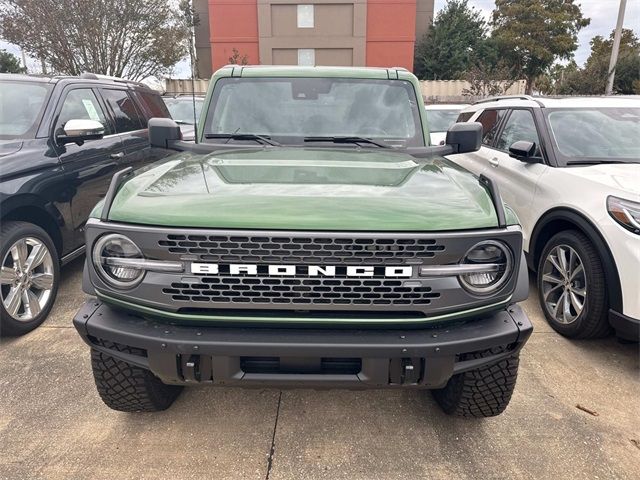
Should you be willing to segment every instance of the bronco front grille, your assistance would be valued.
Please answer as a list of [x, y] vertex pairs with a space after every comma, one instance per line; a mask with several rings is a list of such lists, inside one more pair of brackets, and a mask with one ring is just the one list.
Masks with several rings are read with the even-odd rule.
[[163, 288], [163, 293], [170, 296], [174, 301], [181, 302], [208, 303], [237, 303], [295, 305], [302, 308], [306, 305], [339, 305], [370, 306], [375, 305], [426, 306], [441, 295], [426, 286], [408, 286], [404, 280], [388, 279], [369, 279], [335, 278], [328, 279], [252, 277], [235, 277], [222, 276], [199, 278], [198, 283], [173, 282], [169, 288]]
[[446, 249], [443, 243], [431, 238], [372, 238], [361, 237], [357, 238], [343, 237], [338, 238], [310, 236], [244, 236], [222, 235], [193, 235], [169, 234], [158, 240], [158, 246], [173, 254], [198, 256], [198, 260], [212, 262], [285, 263], [293, 264], [300, 263], [329, 264], [333, 265], [344, 264], [348, 265], [361, 264], [372, 265], [389, 263], [390, 260], [400, 263], [408, 259], [432, 258]]

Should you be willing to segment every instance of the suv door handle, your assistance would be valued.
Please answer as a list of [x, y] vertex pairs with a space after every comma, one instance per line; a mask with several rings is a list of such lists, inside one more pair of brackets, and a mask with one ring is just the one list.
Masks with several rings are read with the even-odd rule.
[[119, 153], [114, 153], [110, 154], [110, 158], [113, 159], [120, 159], [124, 157], [124, 152], [117, 152]]
[[499, 159], [496, 157], [494, 157], [488, 160], [490, 164], [494, 167], [498, 167], [499, 165]]

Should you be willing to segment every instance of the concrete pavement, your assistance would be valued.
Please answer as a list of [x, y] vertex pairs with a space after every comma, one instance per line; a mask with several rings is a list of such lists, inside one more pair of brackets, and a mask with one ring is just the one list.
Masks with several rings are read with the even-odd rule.
[[[442, 414], [428, 392], [413, 391], [279, 390], [218, 389], [201, 387], [187, 389], [168, 411], [155, 414], [128, 414], [111, 411], [102, 404], [95, 390], [89, 363], [89, 351], [71, 326], [71, 318], [84, 299], [80, 289], [82, 260], [63, 268], [64, 283], [51, 316], [41, 328], [21, 338], [2, 340], [0, 347], [0, 479], [266, 479], [349, 479], [576, 478], [635, 479], [640, 471], [640, 386], [638, 345], [618, 343], [614, 338], [594, 341], [569, 341], [553, 332], [545, 322], [534, 295], [523, 305], [536, 329], [522, 354], [518, 384], [510, 406], [504, 414], [492, 419], [472, 420], [452, 418]], [[597, 417], [576, 408], [577, 403], [597, 412]]]

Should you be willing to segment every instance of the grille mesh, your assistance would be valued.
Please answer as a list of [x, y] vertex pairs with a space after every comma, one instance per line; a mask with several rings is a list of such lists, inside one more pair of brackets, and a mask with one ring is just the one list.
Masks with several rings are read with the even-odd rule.
[[391, 260], [403, 260], [417, 258], [430, 258], [445, 250], [445, 246], [434, 239], [424, 238], [354, 238], [294, 237], [203, 235], [186, 235], [170, 234], [157, 242], [159, 246], [172, 254], [197, 255], [201, 261], [220, 262], [282, 263], [300, 263], [343, 264], [352, 265], [357, 264], [380, 265]]
[[171, 296], [174, 301], [181, 302], [208, 303], [234, 303], [308, 305], [418, 305], [422, 306], [429, 305], [433, 299], [437, 299], [440, 294], [425, 286], [407, 287], [402, 280], [334, 278], [330, 279], [237, 277], [201, 277], [198, 283], [172, 283], [170, 288], [164, 288], [163, 293]]

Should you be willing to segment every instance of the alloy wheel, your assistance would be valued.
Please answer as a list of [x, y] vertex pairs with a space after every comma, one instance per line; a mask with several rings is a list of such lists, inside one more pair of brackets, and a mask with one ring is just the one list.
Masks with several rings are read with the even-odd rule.
[[567, 245], [558, 245], [549, 252], [543, 265], [541, 282], [543, 298], [545, 306], [550, 315], [558, 322], [562, 324], [571, 324], [577, 319], [583, 310], [586, 302], [587, 292], [586, 274], [582, 260], [574, 249]]
[[0, 273], [0, 296], [5, 310], [14, 319], [27, 322], [33, 320], [47, 305], [50, 300], [54, 284], [54, 266], [51, 253], [45, 244], [39, 239], [32, 237], [26, 237], [18, 240], [10, 247], [2, 261]]

